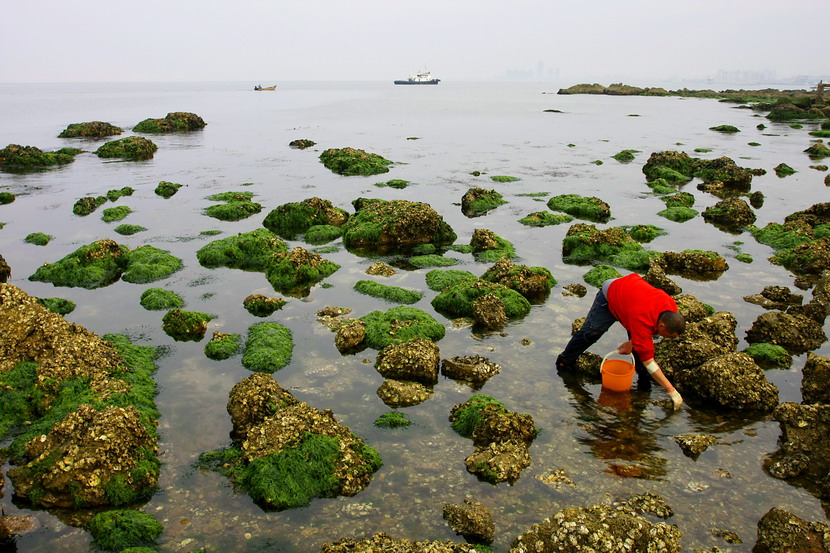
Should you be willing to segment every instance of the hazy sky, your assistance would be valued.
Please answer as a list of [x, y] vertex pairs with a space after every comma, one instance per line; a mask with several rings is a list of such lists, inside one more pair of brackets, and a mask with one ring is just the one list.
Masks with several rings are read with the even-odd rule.
[[426, 66], [443, 80], [488, 80], [505, 78], [509, 71], [536, 72], [541, 61], [543, 78], [558, 74], [561, 81], [574, 83], [601, 78], [634, 81], [714, 76], [719, 70], [773, 71], [778, 77], [830, 74], [827, 23], [830, 18], [830, 2], [823, 0], [798, 1], [790, 4], [765, 0], [573, 0], [566, 2], [551, 0], [143, 0], [7, 1], [0, 13], [0, 82], [201, 81], [247, 81], [265, 84], [296, 80], [386, 80], [402, 78]]

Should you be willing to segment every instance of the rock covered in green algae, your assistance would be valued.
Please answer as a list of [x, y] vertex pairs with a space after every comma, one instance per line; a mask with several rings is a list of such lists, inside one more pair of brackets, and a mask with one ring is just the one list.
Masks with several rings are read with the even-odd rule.
[[129, 224], [122, 224], [112, 229], [117, 233], [125, 236], [129, 236], [137, 233], [143, 231], [148, 230], [144, 227], [139, 225]]
[[290, 147], [298, 149], [305, 149], [316, 145], [316, 142], [309, 139], [294, 139], [289, 144]]
[[163, 198], [168, 199], [177, 193], [180, 188], [181, 188], [182, 184], [175, 183], [167, 181], [160, 181], [154, 191], [155, 194]]
[[698, 280], [715, 280], [730, 267], [723, 256], [713, 251], [691, 250], [685, 250], [681, 252], [663, 252], [661, 260], [666, 273], [686, 276]]
[[165, 310], [178, 307], [183, 307], [184, 303], [183, 298], [174, 292], [166, 290], [162, 288], [149, 288], [140, 295], [140, 303], [142, 307], [148, 310]]
[[285, 299], [277, 298], [273, 298], [260, 294], [253, 294], [246, 297], [243, 301], [243, 307], [252, 315], [260, 317], [266, 317], [271, 315], [277, 310], [281, 309], [286, 303]]
[[211, 339], [205, 346], [204, 351], [207, 358], [214, 360], [223, 360], [229, 358], [237, 353], [241, 350], [241, 335], [237, 334], [231, 334], [219, 332], [214, 332]]
[[473, 217], [481, 215], [507, 202], [500, 193], [494, 190], [477, 187], [468, 190], [462, 197], [461, 206], [462, 212], [468, 217]]
[[208, 197], [209, 201], [224, 202], [219, 204], [210, 206], [205, 209], [205, 214], [211, 217], [224, 221], [236, 221], [244, 219], [258, 213], [262, 210], [262, 204], [251, 201], [254, 193], [246, 192], [225, 192]]
[[743, 227], [754, 224], [756, 220], [756, 215], [746, 201], [740, 198], [728, 198], [719, 202], [715, 205], [705, 209], [702, 215], [705, 221], [726, 229], [737, 230]]
[[168, 311], [164, 316], [162, 320], [162, 327], [163, 331], [177, 341], [201, 341], [204, 337], [210, 320], [216, 318], [215, 315], [192, 311], [186, 311], [180, 308], [175, 308]]
[[440, 355], [438, 346], [430, 340], [417, 337], [404, 342], [390, 344], [379, 351], [375, 364], [375, 368], [384, 378], [402, 381], [410, 381], [419, 382], [427, 386], [435, 385], [438, 381]]
[[821, 325], [813, 319], [800, 314], [793, 314], [774, 311], [763, 313], [758, 316], [746, 334], [746, 342], [751, 343], [769, 343], [781, 346], [791, 354], [801, 354], [819, 347], [828, 339]]
[[612, 156], [614, 159], [622, 163], [626, 163], [634, 160], [636, 155], [633, 155], [639, 151], [636, 150], [627, 149], [623, 150]]
[[541, 267], [529, 267], [525, 265], [518, 265], [508, 259], [503, 259], [498, 261], [481, 276], [483, 280], [500, 284], [518, 292], [530, 301], [542, 301], [548, 296], [552, 287], [556, 285], [556, 281], [548, 269]]
[[281, 510], [306, 506], [314, 497], [354, 496], [368, 486], [382, 462], [377, 452], [337, 420], [330, 410], [320, 411], [301, 402], [279, 386], [270, 375], [255, 374], [235, 385], [230, 394], [228, 409], [234, 424], [233, 434], [237, 439], [233, 447], [200, 455], [200, 462], [222, 472], [247, 491], [256, 503], [266, 508]]
[[159, 134], [175, 132], [186, 132], [204, 129], [207, 124], [201, 117], [195, 114], [187, 112], [172, 112], [167, 114], [164, 118], [148, 119], [143, 120], [133, 127], [133, 132], [155, 134]]
[[344, 246], [349, 249], [362, 249], [378, 251], [401, 251], [423, 244], [432, 244], [437, 246], [451, 244], [456, 240], [457, 236], [451, 227], [429, 204], [404, 200], [384, 200], [359, 198], [353, 202], [356, 212], [342, 225]]
[[109, 190], [106, 194], [106, 198], [113, 202], [124, 196], [132, 196], [135, 191], [132, 187], [127, 186], [120, 189], [115, 189]]
[[783, 346], [766, 343], [753, 343], [742, 351], [751, 356], [756, 363], [763, 368], [788, 368], [792, 363], [792, 357]]
[[272, 373], [284, 367], [290, 362], [294, 346], [291, 330], [277, 323], [269, 322], [261, 322], [249, 327], [242, 360], [242, 365], [251, 371]]
[[53, 237], [44, 233], [40, 232], [34, 232], [36, 233], [31, 233], [24, 238], [24, 242], [29, 243], [34, 245], [43, 246], [47, 245]]
[[168, 252], [152, 246], [145, 245], [130, 251], [127, 255], [126, 266], [120, 278], [126, 282], [138, 284], [153, 282], [167, 277], [182, 267], [182, 261]]
[[714, 131], [723, 133], [727, 133], [727, 134], [740, 132], [740, 129], [732, 125], [723, 124], [716, 126], [711, 127], [708, 129]]
[[429, 288], [434, 291], [440, 292], [465, 280], [475, 280], [479, 277], [468, 271], [460, 270], [441, 270], [438, 269], [427, 272], [425, 276], [426, 283]]
[[381, 298], [394, 303], [411, 304], [417, 303], [423, 296], [422, 292], [394, 286], [386, 285], [370, 280], [360, 280], [355, 283], [354, 289], [359, 292], [371, 296]]
[[803, 151], [812, 159], [817, 160], [822, 159], [826, 157], [830, 156], [830, 149], [820, 140], [819, 140]]
[[153, 545], [164, 529], [162, 525], [153, 515], [130, 509], [106, 511], [99, 513], [92, 518], [89, 523], [89, 528], [95, 542], [100, 548], [109, 551], [120, 551], [130, 548]]
[[338, 270], [340, 266], [326, 259], [319, 255], [299, 247], [295, 248], [289, 252], [277, 252], [270, 257], [265, 268], [266, 278], [277, 291], [287, 294], [301, 297], [308, 294], [310, 287], [324, 279]]
[[225, 267], [256, 271], [265, 271], [270, 258], [275, 254], [287, 251], [287, 245], [275, 234], [269, 230], [260, 228], [246, 233], [242, 233], [208, 243], [196, 252], [197, 258], [201, 265], [208, 268]]
[[763, 371], [750, 356], [744, 353], [734, 352], [711, 359], [696, 367], [675, 373], [676, 383], [685, 396], [693, 397], [719, 408], [734, 410], [749, 410], [767, 412], [772, 411], [778, 403], [778, 388], [767, 380]]
[[783, 177], [791, 175], [798, 172], [788, 165], [784, 163], [781, 163], [774, 168], [775, 173], [779, 177]]
[[392, 179], [385, 182], [381, 182], [375, 183], [376, 187], [383, 188], [387, 187], [397, 189], [403, 189], [407, 188], [410, 183], [408, 180], [402, 179]]
[[336, 207], [329, 201], [316, 197], [312, 197], [299, 202], [290, 202], [277, 207], [268, 214], [263, 222], [263, 226], [283, 238], [292, 240], [299, 234], [307, 233], [312, 227], [321, 225], [337, 227], [342, 227], [350, 215], [344, 210]]
[[477, 260], [489, 262], [496, 262], [502, 259], [509, 259], [517, 257], [512, 243], [488, 229], [476, 228], [471, 238], [470, 245], [473, 253]]
[[6, 148], [0, 149], [0, 169], [14, 172], [19, 171], [38, 170], [71, 163], [82, 150], [75, 148], [62, 148], [54, 152], [45, 152], [33, 146], [23, 146], [15, 144], [9, 144]]
[[596, 226], [582, 223], [576, 223], [569, 228], [562, 243], [562, 250], [563, 260], [568, 263], [579, 264], [602, 262], [632, 270], [645, 269], [649, 266], [649, 261], [651, 257], [659, 256], [659, 252], [648, 252], [621, 227], [613, 227], [600, 230]]
[[395, 411], [390, 411], [392, 412], [385, 413], [376, 418], [373, 424], [373, 426], [381, 428], [403, 428], [411, 425], [412, 421], [407, 418], [405, 414]]
[[96, 196], [98, 197], [86, 196], [88, 197], [83, 197], [76, 201], [73, 207], [73, 212], [75, 215], [84, 216], [91, 214], [93, 212], [99, 207], [107, 202], [107, 198], [104, 196]]
[[399, 306], [385, 311], [373, 311], [359, 319], [365, 326], [365, 339], [367, 347], [380, 350], [391, 344], [402, 343], [418, 337], [437, 342], [445, 336], [445, 328], [429, 314], [419, 309], [406, 306]]
[[108, 222], [118, 221], [123, 219], [132, 212], [131, 208], [127, 206], [122, 205], [114, 207], [110, 208], [103, 209], [102, 220]]
[[522, 294], [501, 284], [486, 281], [479, 278], [474, 280], [465, 279], [445, 289], [432, 300], [431, 304], [438, 312], [452, 318], [473, 316], [473, 304], [480, 297], [491, 294], [500, 299], [504, 304], [505, 313], [509, 320], [524, 317], [529, 313], [531, 308], [530, 303]]
[[313, 245], [318, 245], [327, 244], [341, 237], [342, 235], [342, 231], [340, 227], [331, 225], [315, 225], [307, 229], [304, 237], [304, 241]]
[[107, 142], [98, 148], [94, 153], [102, 158], [118, 158], [131, 161], [138, 161], [152, 159], [158, 148], [156, 144], [146, 138], [134, 136], [132, 136]]
[[628, 234], [635, 240], [640, 243], [648, 243], [660, 236], [666, 235], [668, 233], [663, 229], [654, 225], [646, 224], [637, 224], [628, 229]]
[[91, 122], [73, 123], [68, 125], [58, 136], [60, 138], [76, 138], [80, 137], [85, 138], [89, 137], [94, 138], [99, 138], [116, 135], [120, 135], [123, 132], [122, 129], [107, 122], [97, 121], [89, 121]]
[[597, 222], [607, 222], [611, 216], [610, 207], [607, 203], [596, 197], [586, 197], [575, 194], [562, 194], [549, 199], [546, 206], [553, 211], [560, 211], [579, 218]]
[[566, 215], [556, 214], [546, 211], [540, 211], [531, 213], [518, 221], [526, 226], [540, 227], [556, 225], [573, 221], [573, 217]]
[[38, 302], [52, 312], [61, 315], [65, 315], [74, 311], [76, 304], [68, 299], [54, 297], [52, 298], [39, 298]]
[[642, 170], [648, 181], [663, 179], [670, 184], [683, 184], [695, 177], [702, 179], [706, 183], [720, 182], [723, 187], [742, 192], [748, 192], [751, 186], [752, 172], [747, 169], [739, 167], [734, 161], [726, 157], [709, 160], [691, 157], [684, 152], [668, 151], [652, 153]]
[[389, 171], [389, 167], [393, 162], [384, 158], [378, 154], [368, 153], [363, 150], [347, 147], [340, 149], [328, 149], [321, 153], [319, 157], [324, 166], [333, 172], [344, 176], [367, 175], [372, 175], [385, 173]]
[[118, 280], [127, 264], [127, 257], [129, 250], [126, 246], [122, 246], [109, 239], [104, 239], [79, 248], [53, 264], [47, 263], [38, 268], [34, 274], [28, 278], [33, 281], [50, 282], [57, 286], [74, 286], [88, 288], [94, 288], [108, 285]]
[[6, 205], [11, 203], [15, 201], [16, 197], [14, 194], [8, 192], [2, 191], [4, 192], [0, 192], [0, 205]]

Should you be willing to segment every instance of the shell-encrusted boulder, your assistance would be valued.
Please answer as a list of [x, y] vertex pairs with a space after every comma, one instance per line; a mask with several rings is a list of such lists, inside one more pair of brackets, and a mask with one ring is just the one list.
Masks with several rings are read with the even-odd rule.
[[439, 348], [434, 342], [421, 338], [415, 338], [400, 344], [391, 344], [382, 349], [378, 354], [375, 366], [379, 373], [385, 378], [418, 382], [428, 385], [437, 384], [440, 359]]
[[734, 352], [737, 346], [738, 340], [735, 334], [737, 323], [735, 316], [728, 312], [719, 312], [697, 322], [688, 323], [685, 332], [678, 338], [662, 340], [655, 348], [656, 357], [659, 361], [667, 377], [671, 380], [682, 370], [692, 368], [718, 356]]
[[695, 280], [716, 280], [725, 271], [729, 268], [728, 263], [719, 253], [712, 251], [703, 251], [689, 250], [681, 252], [663, 252], [663, 260], [666, 273], [680, 275]]
[[359, 198], [353, 202], [356, 211], [342, 227], [343, 233], [343, 242], [347, 249], [356, 249], [374, 251], [396, 251], [407, 250], [415, 246], [423, 244], [445, 245], [453, 243], [457, 237], [452, 228], [429, 204], [404, 200], [384, 200]]
[[389, 277], [397, 274], [394, 268], [382, 262], [375, 262], [366, 269], [366, 274], [376, 276], [382, 276]]
[[714, 445], [717, 441], [717, 437], [709, 434], [692, 433], [680, 434], [674, 436], [674, 440], [678, 444], [685, 455], [693, 459], [697, 459], [709, 446]]
[[503, 300], [494, 294], [486, 294], [475, 299], [472, 304], [472, 317], [475, 323], [489, 330], [497, 330], [503, 328], [508, 322], [508, 318]]
[[480, 277], [484, 280], [501, 284], [518, 292], [530, 300], [543, 299], [549, 294], [556, 281], [548, 270], [542, 267], [530, 267], [523, 265], [518, 265], [508, 259], [500, 259]]
[[524, 444], [510, 441], [490, 442], [484, 446], [477, 447], [475, 452], [465, 459], [465, 465], [468, 472], [476, 475], [483, 480], [493, 484], [501, 482], [515, 483], [523, 470], [531, 464], [531, 459], [528, 446]]
[[573, 507], [562, 510], [541, 522], [533, 525], [529, 530], [518, 537], [512, 544], [510, 553], [581, 553], [588, 551], [599, 553], [618, 553], [623, 551], [635, 553], [649, 553], [653, 552], [678, 553], [682, 548], [680, 541], [681, 533], [678, 527], [661, 522], [653, 523], [639, 515], [629, 506], [594, 505], [589, 507]]
[[266, 278], [277, 291], [296, 297], [303, 297], [309, 293], [312, 286], [338, 270], [340, 266], [324, 258], [318, 254], [309, 251], [301, 247], [296, 247], [289, 252], [277, 252], [271, 256], [265, 269]]
[[682, 293], [682, 288], [667, 275], [665, 271], [665, 263], [662, 257], [653, 257], [649, 259], [649, 267], [647, 273], [643, 276], [644, 280], [653, 286], [664, 291], [671, 296], [675, 296]]
[[359, 319], [352, 318], [337, 328], [335, 339], [335, 345], [339, 352], [344, 353], [354, 352], [360, 349], [364, 342], [366, 336], [365, 323]]
[[480, 414], [481, 422], [475, 426], [472, 435], [474, 445], [481, 446], [494, 442], [507, 441], [529, 445], [535, 439], [537, 432], [531, 415], [509, 412], [495, 405], [486, 405]]
[[802, 385], [801, 390], [803, 403], [808, 404], [830, 404], [830, 358], [817, 355], [811, 352], [807, 356], [807, 360], [802, 372]]
[[11, 268], [1, 254], [0, 256], [0, 283], [6, 283], [11, 275]]
[[297, 399], [279, 385], [270, 374], [260, 373], [255, 373], [234, 385], [230, 393], [227, 409], [232, 421], [234, 434], [244, 438], [247, 434], [249, 429], [271, 416], [284, 406], [299, 404]]
[[492, 515], [483, 504], [477, 501], [466, 500], [461, 504], [444, 503], [443, 508], [443, 517], [454, 531], [471, 543], [491, 544], [494, 538], [495, 526]]
[[479, 388], [485, 384], [489, 378], [500, 372], [500, 366], [483, 357], [477, 355], [464, 357], [458, 356], [448, 359], [442, 360], [441, 373], [445, 377], [461, 381], [468, 382], [475, 387]]
[[690, 294], [680, 294], [673, 298], [677, 305], [679, 313], [684, 316], [687, 323], [698, 322], [713, 314], [712, 309], [699, 300], [694, 296]]
[[708, 208], [702, 214], [704, 220], [722, 228], [729, 230], [736, 230], [754, 223], [757, 217], [752, 209], [746, 201], [740, 198], [727, 198]]
[[330, 200], [326, 200], [316, 197], [312, 197], [299, 202], [286, 203], [274, 209], [268, 214], [263, 222], [263, 226], [272, 232], [286, 239], [294, 240], [296, 235], [304, 233], [313, 226], [322, 225], [340, 227], [348, 220], [349, 215], [345, 210], [335, 207]]
[[767, 309], [784, 310], [791, 306], [801, 305], [803, 300], [803, 295], [792, 293], [788, 287], [784, 286], [766, 286], [760, 294], [749, 295], [743, 297], [744, 301], [758, 305]]
[[827, 337], [821, 325], [814, 320], [803, 315], [778, 312], [767, 312], [760, 315], [754, 322], [746, 334], [746, 342], [751, 343], [770, 343], [784, 347], [790, 354], [800, 354], [817, 348], [827, 341]]
[[433, 393], [432, 389], [418, 382], [386, 379], [376, 391], [377, 396], [388, 406], [392, 408], [408, 407], [420, 404], [427, 400]]
[[411, 541], [407, 539], [396, 540], [384, 533], [380, 532], [368, 538], [359, 539], [345, 538], [322, 545], [319, 553], [390, 553], [394, 552], [407, 553], [470, 553], [471, 545], [464, 543], [429, 541]]
[[491, 231], [487, 229], [482, 229], [475, 229], [471, 238], [470, 245], [473, 249], [473, 251], [479, 252], [489, 250], [497, 249], [499, 245], [496, 235]]
[[754, 361], [752, 357], [742, 352], [736, 352], [714, 358], [696, 367], [675, 372], [675, 381], [683, 394], [724, 409], [735, 410], [751, 410], [767, 412], [772, 411], [778, 403], [778, 389], [766, 379], [764, 372]]
[[779, 451], [772, 455], [766, 470], [774, 477], [784, 479], [802, 476], [814, 487], [823, 488], [824, 493], [830, 491], [827, 478], [830, 471], [830, 405], [806, 405], [787, 402], [779, 405], [773, 413], [773, 418], [780, 423], [781, 432]]
[[757, 540], [752, 550], [754, 553], [830, 553], [830, 529], [825, 522], [809, 522], [781, 508], [773, 507], [758, 521]]
[[27, 457], [32, 460], [25, 465], [10, 469], [8, 474], [14, 485], [16, 495], [27, 498], [37, 505], [48, 508], [55, 507], [73, 508], [79, 505], [91, 506], [112, 504], [112, 500], [108, 495], [108, 486], [118, 483], [129, 488], [145, 490], [155, 488], [158, 480], [158, 467], [155, 460], [156, 439], [140, 421], [138, 412], [131, 406], [125, 408], [110, 406], [98, 411], [91, 405], [83, 404], [56, 424], [48, 433], [32, 439], [25, 446]]

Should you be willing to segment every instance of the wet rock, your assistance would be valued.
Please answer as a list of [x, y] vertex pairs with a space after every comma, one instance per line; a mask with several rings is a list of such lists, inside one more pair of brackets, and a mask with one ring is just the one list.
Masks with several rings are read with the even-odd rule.
[[497, 249], [499, 246], [495, 233], [487, 229], [475, 229], [469, 245], [477, 252]]
[[682, 292], [682, 288], [667, 275], [665, 271], [665, 262], [662, 257], [653, 257], [649, 261], [649, 267], [647, 273], [643, 276], [644, 280], [653, 286], [664, 291], [668, 294], [672, 296], [678, 295]]
[[785, 310], [788, 306], [801, 304], [803, 300], [803, 296], [799, 294], [794, 294], [787, 286], [766, 286], [760, 294], [744, 296], [744, 301], [758, 305], [766, 309]]
[[602, 356], [591, 352], [585, 352], [579, 356], [576, 362], [576, 370], [578, 374], [592, 382], [597, 382], [601, 381], [601, 375], [600, 370], [603, 358]]
[[825, 522], [808, 522], [783, 509], [774, 507], [763, 516], [758, 524], [758, 531], [756, 545], [752, 548], [753, 553], [825, 553], [830, 552], [830, 530]]
[[135, 136], [127, 137], [107, 142], [101, 146], [94, 152], [98, 157], [105, 158], [119, 158], [131, 161], [138, 161], [152, 159], [158, 148], [153, 142], [143, 137]]
[[547, 297], [556, 281], [548, 270], [542, 267], [530, 267], [523, 265], [518, 265], [507, 259], [500, 259], [480, 277], [486, 281], [501, 284], [518, 292], [531, 301], [537, 299], [541, 300]]
[[685, 455], [693, 459], [697, 459], [701, 453], [705, 451], [709, 446], [714, 445], [717, 441], [716, 436], [708, 434], [693, 433], [687, 434], [679, 434], [674, 436], [674, 440], [678, 444]]
[[201, 341], [204, 337], [208, 326], [208, 322], [216, 317], [214, 315], [192, 311], [188, 311], [178, 308], [174, 308], [167, 312], [162, 319], [163, 322], [162, 327], [163, 331], [177, 341]]
[[302, 297], [307, 296], [312, 286], [329, 276], [339, 269], [339, 265], [325, 259], [319, 255], [298, 246], [289, 252], [276, 252], [269, 259], [265, 270], [266, 278], [276, 290], [287, 295]]
[[760, 315], [754, 322], [746, 334], [746, 341], [751, 344], [761, 342], [783, 346], [790, 354], [800, 354], [817, 348], [827, 341], [827, 337], [822, 328], [816, 321], [802, 315], [777, 312], [768, 312]]
[[418, 382], [386, 379], [376, 391], [377, 396], [388, 406], [392, 408], [408, 407], [420, 404], [427, 400], [433, 393], [432, 389]]
[[388, 166], [394, 163], [377, 154], [365, 152], [364, 150], [347, 147], [342, 149], [334, 148], [328, 149], [321, 153], [319, 158], [323, 165], [334, 173], [347, 176], [362, 175], [371, 175], [385, 173], [389, 171]]
[[754, 410], [768, 412], [773, 410], [778, 403], [778, 389], [766, 379], [764, 372], [748, 354], [738, 352], [719, 356], [693, 368], [675, 372], [675, 381], [684, 396], [695, 397], [704, 402], [720, 408], [735, 410]]
[[594, 551], [598, 553], [617, 553], [621, 551], [636, 553], [656, 552], [677, 553], [683, 548], [680, 543], [681, 533], [676, 526], [663, 523], [652, 523], [647, 519], [639, 515], [628, 505], [611, 506], [607, 505], [594, 505], [589, 507], [566, 508], [541, 522], [533, 525], [530, 530], [519, 536], [512, 544], [510, 553], [579, 553], [585, 551]]
[[250, 313], [255, 316], [262, 317], [266, 317], [272, 314], [277, 310], [282, 308], [287, 302], [280, 298], [274, 298], [259, 294], [251, 294], [243, 300], [243, 307]]
[[504, 302], [497, 296], [493, 294], [486, 294], [475, 299], [472, 304], [472, 317], [475, 323], [489, 330], [498, 330], [504, 327], [509, 320], [507, 316]]
[[290, 147], [298, 149], [305, 149], [316, 145], [316, 142], [309, 139], [294, 139], [289, 144]]
[[811, 352], [807, 356], [807, 360], [802, 372], [802, 385], [801, 389], [802, 397], [802, 402], [806, 404], [830, 404], [830, 358], [817, 355]]
[[574, 295], [578, 297], [584, 297], [587, 293], [587, 289], [584, 285], [577, 283], [574, 283], [564, 286], [563, 295]]
[[398, 273], [390, 266], [382, 262], [375, 262], [366, 270], [366, 274], [376, 276], [382, 276], [389, 277]]
[[391, 344], [380, 351], [378, 354], [375, 366], [378, 371], [384, 378], [419, 382], [426, 385], [432, 385], [437, 384], [440, 359], [438, 346], [432, 341], [421, 338], [415, 338], [400, 344]]
[[773, 413], [773, 418], [779, 422], [781, 429], [780, 448], [771, 458], [767, 468], [770, 475], [783, 480], [802, 476], [809, 486], [823, 491], [824, 496], [830, 491], [827, 480], [830, 469], [830, 405], [807, 405], [788, 402], [779, 405]]
[[474, 217], [485, 213], [507, 202], [503, 198], [501, 194], [494, 190], [489, 190], [477, 187], [468, 190], [462, 197], [461, 206], [462, 212], [468, 217]]
[[133, 127], [133, 132], [160, 134], [174, 132], [188, 132], [203, 129], [207, 124], [201, 117], [193, 113], [185, 112], [172, 112], [167, 114], [164, 118], [146, 119], [140, 122]]
[[476, 475], [483, 480], [494, 484], [501, 482], [515, 483], [522, 471], [531, 464], [531, 458], [527, 445], [510, 441], [493, 442], [475, 449], [477, 450], [465, 459], [465, 465], [468, 472]]
[[680, 275], [693, 280], [717, 280], [729, 267], [724, 258], [716, 252], [710, 251], [702, 251], [689, 250], [681, 252], [663, 252], [663, 259], [666, 273]]
[[1, 254], [0, 257], [0, 283], [6, 283], [11, 276], [12, 273], [11, 268]]
[[76, 148], [63, 148], [54, 152], [45, 152], [34, 146], [23, 146], [15, 144], [9, 144], [6, 148], [0, 149], [0, 169], [13, 172], [23, 172], [48, 168], [73, 162], [76, 156], [83, 151]]
[[281, 205], [270, 212], [263, 222], [263, 226], [283, 238], [293, 240], [299, 234], [304, 233], [314, 226], [328, 226], [341, 227], [348, 220], [349, 215], [345, 210], [335, 207], [331, 201], [316, 197], [312, 197], [299, 202], [292, 202]]
[[690, 294], [682, 294], [674, 297], [679, 312], [686, 320], [687, 324], [700, 321], [713, 314], [712, 308], [704, 304], [694, 296]]
[[655, 355], [667, 377], [673, 381], [680, 371], [695, 367], [719, 356], [736, 351], [738, 339], [735, 333], [737, 322], [734, 316], [728, 312], [720, 312], [695, 322], [687, 323], [685, 332], [677, 338], [661, 340], [655, 347]]
[[232, 421], [234, 433], [238, 436], [243, 437], [247, 435], [249, 429], [276, 413], [280, 406], [293, 405], [300, 403], [295, 397], [281, 387], [271, 375], [262, 373], [255, 373], [235, 385], [230, 392], [227, 409]]
[[351, 313], [352, 309], [336, 306], [327, 306], [316, 313], [318, 317], [338, 317], [347, 314]]
[[32, 532], [36, 530], [41, 526], [38, 520], [34, 516], [4, 515], [0, 517], [0, 539], [4, 539], [16, 536], [24, 535]]
[[444, 503], [443, 508], [443, 517], [454, 531], [465, 538], [468, 542], [472, 543], [490, 545], [494, 539], [495, 525], [491, 514], [484, 505], [477, 501], [471, 500], [465, 500], [463, 504]]
[[475, 355], [463, 357], [459, 356], [442, 360], [441, 370], [441, 374], [446, 377], [456, 380], [468, 382], [476, 388], [480, 388], [493, 376], [499, 373], [501, 367], [484, 357]]
[[632, 496], [623, 503], [630, 507], [636, 512], [640, 514], [647, 513], [665, 519], [672, 517], [674, 514], [673, 510], [663, 498], [657, 494], [651, 492], [647, 492], [642, 494]]
[[91, 122], [75, 123], [70, 124], [57, 136], [60, 138], [67, 138], [88, 137], [99, 138], [122, 134], [122, 129], [107, 122], [97, 121], [89, 121]]
[[702, 214], [704, 220], [724, 229], [735, 231], [754, 223], [757, 217], [752, 209], [745, 200], [738, 198], [727, 198], [704, 210]]
[[320, 548], [320, 553], [470, 553], [470, 545], [451, 542], [429, 541], [411, 541], [407, 539], [396, 540], [382, 532], [367, 538], [359, 539], [345, 538], [325, 544]]
[[359, 198], [353, 202], [356, 211], [342, 227], [344, 244], [347, 249], [374, 252], [405, 251], [413, 247], [423, 244], [443, 245], [455, 242], [457, 236], [450, 225], [428, 204], [403, 200], [395, 200], [389, 201], [377, 199]]
[[230, 358], [241, 350], [241, 335], [225, 333], [214, 331], [211, 340], [205, 346], [204, 351], [207, 358], [215, 360], [222, 360]]

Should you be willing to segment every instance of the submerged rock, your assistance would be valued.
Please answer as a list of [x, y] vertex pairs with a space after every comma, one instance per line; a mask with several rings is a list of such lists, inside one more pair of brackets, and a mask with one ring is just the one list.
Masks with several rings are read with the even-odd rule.
[[738, 324], [734, 316], [728, 312], [720, 312], [696, 322], [687, 322], [685, 333], [677, 338], [661, 340], [655, 347], [655, 357], [660, 360], [660, 365], [669, 380], [673, 380], [680, 373], [697, 366], [717, 357], [735, 352], [739, 341], [735, 333]]
[[796, 479], [794, 483], [801, 484], [826, 498], [830, 496], [830, 405], [825, 404], [807, 405], [788, 402], [779, 405], [773, 413], [773, 418], [780, 423], [781, 433], [778, 451], [771, 455], [766, 467], [771, 476], [782, 479]]
[[697, 459], [699, 455], [705, 451], [708, 447], [717, 443], [717, 437], [711, 434], [691, 433], [686, 434], [679, 434], [674, 436], [674, 440], [680, 447], [685, 455], [693, 459]]
[[75, 157], [83, 151], [75, 148], [63, 148], [53, 152], [45, 152], [33, 146], [22, 146], [15, 144], [9, 144], [6, 148], [0, 149], [0, 169], [7, 171], [18, 172], [39, 170], [67, 164], [73, 162]]
[[712, 223], [719, 227], [732, 231], [738, 231], [742, 228], [755, 223], [757, 217], [754, 212], [744, 200], [739, 198], [727, 198], [708, 208], [703, 211], [702, 215], [705, 221]]
[[335, 341], [335, 345], [340, 353], [348, 353], [356, 351], [362, 347], [366, 338], [366, 325], [362, 320], [350, 318], [337, 327]]
[[164, 315], [162, 328], [164, 332], [173, 338], [177, 341], [200, 341], [205, 335], [209, 321], [215, 318], [215, 315], [192, 311], [188, 311], [178, 308], [173, 308]]
[[269, 212], [263, 222], [263, 226], [283, 238], [293, 240], [299, 234], [305, 233], [314, 226], [325, 226], [342, 227], [350, 215], [344, 210], [336, 207], [329, 201], [316, 197], [312, 197], [299, 202], [292, 202], [281, 205]]
[[425, 402], [433, 393], [433, 389], [419, 382], [389, 379], [385, 379], [376, 392], [377, 396], [388, 406], [392, 408], [397, 408], [413, 406]]
[[281, 309], [287, 302], [280, 298], [273, 298], [260, 294], [251, 294], [243, 300], [243, 307], [250, 313], [255, 316], [262, 317], [266, 317], [271, 315], [277, 310]]
[[337, 271], [341, 267], [317, 254], [300, 247], [296, 247], [289, 252], [277, 252], [268, 259], [265, 269], [266, 278], [277, 291], [297, 297], [307, 296], [312, 286]]
[[446, 541], [411, 541], [407, 539], [396, 540], [382, 532], [367, 538], [358, 539], [350, 538], [343, 538], [336, 541], [323, 544], [319, 553], [470, 553], [471, 545], [464, 543], [457, 543]]
[[491, 377], [500, 372], [501, 367], [497, 364], [484, 357], [476, 356], [457, 356], [450, 359], [442, 359], [441, 374], [446, 377], [456, 380], [470, 383], [475, 388], [481, 388]]
[[439, 349], [437, 345], [429, 340], [421, 338], [415, 338], [399, 344], [391, 344], [382, 349], [377, 356], [375, 367], [384, 378], [399, 380], [419, 382], [426, 385], [432, 385], [437, 384], [440, 359]]
[[461, 205], [462, 212], [468, 217], [480, 216], [506, 202], [501, 194], [496, 191], [476, 187], [466, 191], [462, 198]]
[[781, 508], [773, 507], [758, 521], [757, 541], [752, 549], [753, 553], [830, 553], [830, 529], [825, 522], [808, 522]]
[[389, 167], [393, 162], [384, 158], [378, 154], [368, 153], [363, 150], [348, 147], [340, 149], [333, 148], [325, 150], [319, 157], [324, 166], [333, 172], [344, 176], [367, 175], [371, 175], [385, 173], [389, 171]]
[[476, 324], [485, 329], [490, 330], [498, 330], [504, 327], [507, 323], [509, 319], [506, 313], [506, 309], [504, 301], [494, 294], [485, 294], [475, 299], [472, 304], [472, 311], [471, 315]]
[[766, 286], [760, 294], [752, 295], [743, 297], [744, 301], [758, 305], [767, 309], [783, 310], [792, 305], [801, 305], [803, 299], [802, 295], [792, 293], [788, 287], [784, 286]]
[[98, 148], [94, 153], [102, 158], [119, 158], [131, 161], [138, 161], [152, 159], [158, 148], [153, 142], [143, 137], [131, 136], [107, 142]]
[[443, 517], [454, 531], [465, 538], [469, 543], [479, 543], [487, 545], [491, 544], [494, 538], [495, 526], [492, 515], [482, 503], [472, 500], [466, 500], [461, 504], [444, 503], [443, 508]]
[[498, 261], [480, 277], [485, 281], [498, 283], [517, 291], [530, 301], [543, 301], [549, 294], [551, 289], [557, 282], [545, 267], [529, 267], [525, 265], [518, 265], [508, 259], [503, 259]]

